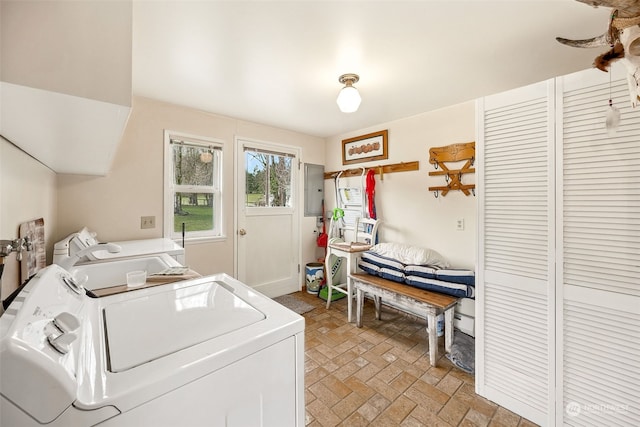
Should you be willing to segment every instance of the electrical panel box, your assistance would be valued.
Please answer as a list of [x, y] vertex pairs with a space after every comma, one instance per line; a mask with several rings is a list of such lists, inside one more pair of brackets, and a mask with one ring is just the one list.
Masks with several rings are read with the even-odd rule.
[[305, 177], [304, 180], [304, 217], [312, 216], [323, 217], [322, 202], [324, 198], [324, 167], [325, 166], [305, 163], [304, 168]]

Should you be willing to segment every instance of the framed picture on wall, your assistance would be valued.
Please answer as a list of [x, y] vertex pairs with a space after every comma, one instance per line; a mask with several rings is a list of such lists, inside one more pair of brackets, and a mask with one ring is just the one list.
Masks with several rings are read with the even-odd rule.
[[372, 161], [388, 159], [388, 130], [376, 132], [352, 138], [342, 140], [342, 164], [344, 165]]

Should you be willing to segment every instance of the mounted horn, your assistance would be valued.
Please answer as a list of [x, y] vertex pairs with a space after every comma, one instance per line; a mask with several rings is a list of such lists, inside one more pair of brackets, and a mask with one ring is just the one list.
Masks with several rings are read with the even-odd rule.
[[578, 40], [573, 40], [560, 37], [556, 37], [557, 41], [563, 44], [572, 47], [585, 48], [600, 47], [609, 46], [613, 43], [608, 39], [608, 34], [606, 33], [596, 37], [588, 39]]
[[618, 41], [618, 32], [613, 23], [618, 14], [618, 10], [613, 10], [610, 16], [607, 31], [601, 35], [593, 38], [581, 40], [574, 40], [556, 37], [556, 40], [561, 43], [573, 47], [583, 48], [602, 47], [606, 46], [609, 47], [613, 47]]
[[606, 32], [600, 36], [589, 39], [579, 40], [572, 40], [559, 37], [555, 37], [558, 42], [571, 47], [587, 48], [608, 46], [609, 50], [595, 58], [594, 67], [607, 72], [612, 62], [619, 60], [627, 67], [627, 78], [632, 107], [640, 106], [640, 0], [576, 0], [595, 7], [603, 6], [612, 8], [609, 20], [609, 24]]

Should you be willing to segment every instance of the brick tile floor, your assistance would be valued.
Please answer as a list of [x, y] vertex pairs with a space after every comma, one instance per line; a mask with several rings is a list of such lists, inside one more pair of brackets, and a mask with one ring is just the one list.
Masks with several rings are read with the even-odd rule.
[[443, 344], [440, 338], [440, 357], [437, 368], [429, 365], [428, 342], [424, 321], [403, 314], [389, 308], [383, 308], [382, 321], [375, 320], [372, 302], [366, 302], [362, 329], [346, 321], [346, 298], [333, 302], [329, 310], [324, 309], [326, 302], [307, 292], [293, 294], [316, 308], [305, 314], [305, 379], [306, 425], [310, 427], [356, 426], [452, 426], [531, 427], [536, 425], [474, 393], [474, 377], [453, 366], [443, 354]]

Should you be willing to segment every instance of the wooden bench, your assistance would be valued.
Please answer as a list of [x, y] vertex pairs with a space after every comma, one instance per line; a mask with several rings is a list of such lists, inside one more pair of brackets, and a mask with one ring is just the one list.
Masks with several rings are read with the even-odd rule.
[[374, 297], [376, 319], [380, 320], [380, 308], [382, 299], [393, 301], [393, 306], [413, 314], [421, 314], [425, 316], [427, 321], [427, 330], [429, 337], [429, 353], [431, 366], [436, 366], [438, 354], [436, 323], [436, 318], [439, 314], [444, 313], [445, 321], [445, 352], [450, 352], [453, 339], [453, 326], [454, 308], [459, 299], [449, 295], [424, 290], [407, 285], [364, 273], [349, 274], [356, 292], [356, 321], [357, 327], [362, 327], [362, 316], [365, 293]]

